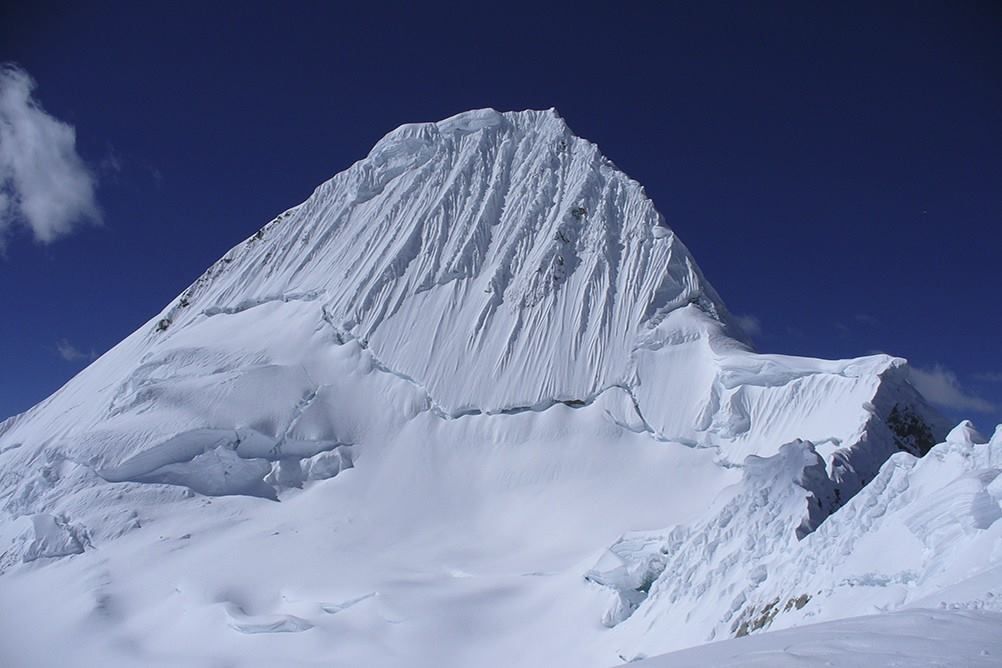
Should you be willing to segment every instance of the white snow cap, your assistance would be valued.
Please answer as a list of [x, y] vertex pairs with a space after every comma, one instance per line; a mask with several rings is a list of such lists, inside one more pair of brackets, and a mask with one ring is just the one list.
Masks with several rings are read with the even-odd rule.
[[[636, 370], [631, 352], [668, 313], [693, 304], [723, 327], [730, 321], [721, 299], [703, 277], [688, 250], [669, 230], [640, 185], [603, 157], [596, 146], [575, 136], [554, 110], [506, 112], [484, 109], [459, 114], [440, 122], [403, 125], [381, 139], [366, 158], [319, 187], [309, 200], [276, 219], [189, 292], [189, 310], [173, 314], [184, 319], [237, 304], [258, 304], [271, 299], [309, 295], [324, 302], [329, 323], [347, 336], [364, 342], [386, 365], [426, 386], [442, 409], [452, 415], [537, 407], [564, 400], [588, 401], [607, 388], [632, 382]], [[478, 367], [490, 375], [458, 372]]]

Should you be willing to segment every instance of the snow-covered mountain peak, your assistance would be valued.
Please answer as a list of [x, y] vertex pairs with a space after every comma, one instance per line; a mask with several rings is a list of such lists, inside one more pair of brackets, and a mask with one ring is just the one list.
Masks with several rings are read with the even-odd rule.
[[[723, 303], [637, 183], [604, 158], [595, 145], [575, 137], [554, 110], [501, 113], [486, 109], [463, 113], [439, 122], [404, 125], [380, 139], [368, 156], [320, 187], [305, 203], [286, 212], [229, 253], [156, 320], [176, 332], [204, 316], [276, 300], [317, 300], [338, 337], [358, 339], [389, 367], [427, 387], [437, 404], [452, 415], [473, 410], [492, 412], [564, 401], [588, 401], [609, 387], [636, 383], [632, 352], [642, 336], [672, 311], [694, 303], [720, 327], [730, 321]], [[485, 373], [474, 375], [457, 372], [475, 366]]]
[[[280, 215], [227, 253], [149, 323], [82, 373], [47, 403], [59, 426], [48, 439], [71, 448], [87, 447], [106, 479], [149, 477], [162, 463], [196, 459], [206, 450], [237, 447], [237, 457], [249, 458], [291, 438], [306, 459], [361, 438], [369, 422], [313, 416], [311, 407], [332, 383], [332, 358], [350, 349], [394, 388], [400, 420], [425, 411], [445, 419], [601, 404], [615, 425], [665, 441], [713, 451], [728, 465], [740, 466], [748, 455], [772, 456], [782, 444], [799, 439], [814, 442], [846, 496], [855, 492], [894, 449], [918, 451], [935, 443], [936, 419], [909, 385], [902, 361], [884, 355], [836, 362], [755, 353], [731, 335], [736, 331], [722, 301], [639, 185], [602, 156], [595, 145], [574, 136], [555, 110], [505, 112], [482, 108], [434, 123], [406, 124], [384, 136], [367, 156], [319, 187], [308, 200]], [[183, 479], [193, 488], [268, 494], [256, 465], [237, 483]], [[204, 377], [214, 393], [163, 399], [186, 383]], [[160, 426], [131, 430], [131, 421], [170, 406]], [[258, 375], [270, 376], [270, 402], [254, 396]], [[283, 433], [308, 419], [319, 421], [297, 436]], [[26, 415], [0, 427], [0, 435], [34, 419]], [[381, 405], [389, 394], [381, 389], [371, 399]], [[154, 446], [161, 455], [133, 457]], [[108, 425], [121, 422], [127, 436]]]
[[408, 139], [432, 141], [439, 137], [446, 137], [454, 139], [477, 132], [498, 133], [534, 133], [538, 135], [559, 136], [577, 139], [555, 108], [544, 110], [531, 110], [499, 112], [491, 108], [484, 108], [462, 112], [437, 122], [411, 123], [402, 125], [388, 133], [375, 145], [369, 156], [379, 154], [387, 147]]
[[[968, 423], [950, 432], [911, 385], [906, 361], [885, 355], [834, 361], [755, 352], [738, 339], [723, 303], [640, 186], [570, 130], [556, 112], [476, 110], [437, 122], [401, 126], [379, 141], [370, 153], [232, 249], [156, 316], [32, 410], [0, 423], [0, 597], [34, 634], [94, 628], [69, 642], [75, 663], [192, 665], [207, 657], [242, 665], [305, 665], [330, 655], [348, 665], [396, 666], [405, 655], [416, 665], [613, 665], [617, 660], [843, 610], [838, 598], [861, 587], [954, 581], [997, 551], [1002, 429], [987, 447]], [[884, 552], [864, 537], [882, 522], [906, 559], [872, 575]], [[252, 662], [239, 635], [264, 634]], [[585, 579], [582, 564], [604, 553]]]

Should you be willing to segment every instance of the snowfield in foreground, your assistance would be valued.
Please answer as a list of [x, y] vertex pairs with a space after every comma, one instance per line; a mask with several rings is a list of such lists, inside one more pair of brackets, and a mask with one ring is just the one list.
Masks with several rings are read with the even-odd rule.
[[854, 618], [716, 643], [638, 662], [637, 668], [788, 668], [819, 666], [834, 668], [856, 668], [863, 666], [922, 668], [941, 668], [951, 666], [964, 666], [970, 668], [989, 668], [1002, 664], [1002, 614], [961, 611], [915, 610]]
[[[827, 651], [826, 629], [860, 628], [842, 618], [886, 612], [861, 640], [860, 651], [898, 642], [908, 624], [939, 620], [959, 638], [980, 638], [1002, 608], [1002, 429], [986, 440], [966, 422], [951, 430], [910, 384], [906, 361], [885, 355], [835, 361], [754, 353], [692, 257], [637, 185], [552, 112], [479, 110], [434, 123], [401, 126], [378, 143], [370, 154], [226, 254], [156, 316], [39, 405], [0, 424], [0, 611], [0, 666], [607, 666], [740, 635], [748, 638], [705, 648], [769, 646], [767, 631], [820, 622], [801, 637]], [[956, 613], [893, 612], [941, 606]], [[800, 665], [824, 664], [806, 649]]]

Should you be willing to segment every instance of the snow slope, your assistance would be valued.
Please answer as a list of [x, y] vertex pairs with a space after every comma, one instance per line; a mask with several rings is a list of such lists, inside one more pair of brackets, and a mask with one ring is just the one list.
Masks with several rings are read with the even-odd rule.
[[[773, 585], [760, 566], [777, 550], [794, 554], [884, 475], [881, 466], [896, 452], [922, 453], [943, 437], [945, 424], [908, 383], [905, 361], [884, 355], [838, 361], [756, 354], [743, 341], [722, 301], [640, 188], [551, 111], [479, 111], [392, 131], [358, 162], [227, 253], [157, 315], [41, 404], [0, 424], [0, 609], [20, 609], [18, 620], [0, 619], [0, 653], [27, 665], [56, 665], [82, 655], [88, 664], [285, 665], [413, 665], [611, 665], [620, 651], [698, 643], [748, 612], [733, 596], [758, 579], [749, 607]], [[659, 527], [672, 526], [670, 548], [695, 565], [710, 537], [721, 549], [680, 581], [649, 548], [665, 544]], [[678, 633], [655, 603], [663, 597], [689, 601], [698, 619]], [[623, 534], [615, 558], [647, 560], [623, 574], [601, 554]]]
[[861, 666], [894, 666], [900, 668], [941, 668], [945, 666], [966, 666], [970, 668], [988, 668], [1002, 663], [1002, 615], [995, 613], [980, 613], [933, 610], [913, 610], [811, 625], [792, 630], [774, 632], [752, 637], [715, 643], [638, 662], [636, 668], [703, 668], [710, 665], [719, 668], [795, 668], [807, 665], [815, 665], [836, 668], [857, 668]]

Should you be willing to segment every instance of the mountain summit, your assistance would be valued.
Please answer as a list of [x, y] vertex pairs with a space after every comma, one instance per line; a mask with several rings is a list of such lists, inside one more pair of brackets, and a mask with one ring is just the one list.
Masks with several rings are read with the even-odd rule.
[[640, 186], [604, 158], [595, 145], [574, 136], [554, 110], [499, 113], [489, 109], [467, 112], [437, 123], [404, 125], [380, 140], [367, 157], [321, 186], [305, 203], [286, 212], [227, 255], [181, 297], [164, 317], [182, 327], [208, 312], [252, 306], [274, 300], [318, 300], [329, 324], [340, 336], [359, 340], [389, 367], [424, 386], [438, 407], [450, 415], [540, 407], [559, 401], [589, 401], [608, 387], [635, 384], [637, 372], [633, 354], [669, 312], [693, 303], [723, 324], [729, 322], [722, 302], [702, 276], [686, 248], [668, 228]]
[[[886, 497], [905, 485], [937, 490], [937, 464], [913, 463], [931, 449], [974, 482], [943, 491], [948, 521], [994, 526], [992, 467], [1002, 442], [946, 435], [945, 424], [908, 382], [906, 361], [885, 355], [834, 361], [756, 353], [746, 343], [722, 301], [639, 185], [568, 128], [554, 110], [501, 113], [487, 109], [393, 130], [366, 156], [229, 251], [159, 313], [38, 406], [0, 424], [0, 539], [1, 605], [42, 628], [102, 628], [79, 639], [73, 650], [96, 662], [189, 664], [211, 658], [248, 665], [300, 665], [327, 655], [337, 665], [460, 665], [611, 665], [623, 657], [754, 632], [779, 621], [844, 616], [841, 564], [816, 556], [840, 539], [828, 528], [861, 516], [877, 532], [883, 508], [929, 544], [907, 572], [860, 556], [859, 567], [916, 583], [937, 568], [936, 588], [960, 580], [967, 547], [947, 553], [932, 526], [943, 519]], [[789, 590], [768, 574], [823, 561], [830, 572], [783, 579], [804, 589]], [[237, 634], [267, 634], [250, 655]], [[910, 593], [866, 599], [900, 606]], [[49, 600], [56, 577], [66, 606]]]

